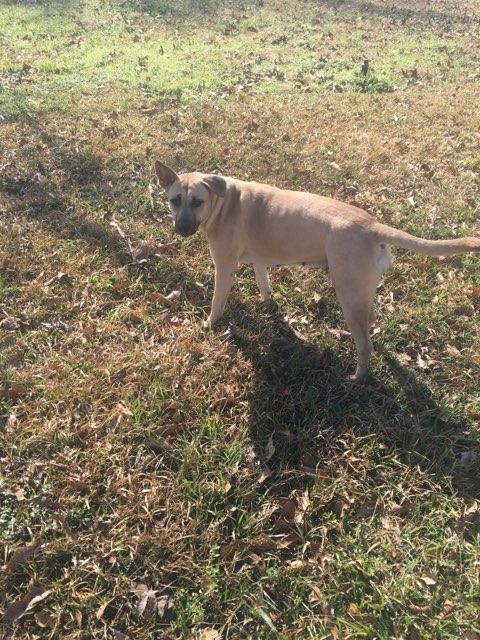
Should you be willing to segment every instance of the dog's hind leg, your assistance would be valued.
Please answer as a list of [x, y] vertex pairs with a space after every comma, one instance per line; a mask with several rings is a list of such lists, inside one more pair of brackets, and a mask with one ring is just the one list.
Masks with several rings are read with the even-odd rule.
[[[333, 284], [348, 327], [355, 342], [357, 354], [357, 365], [355, 373], [350, 379], [359, 382], [363, 381], [367, 373], [368, 363], [373, 347], [370, 337], [370, 328], [372, 320], [373, 305], [377, 287], [383, 271], [377, 262], [373, 252], [363, 252], [352, 259], [346, 257], [345, 253], [334, 252], [334, 257], [329, 259], [329, 265]], [[336, 255], [341, 256], [341, 260], [336, 260]]]
[[264, 302], [270, 301], [271, 293], [270, 282], [268, 274], [267, 268], [263, 265], [254, 264], [253, 266], [257, 283], [260, 291], [261, 296]]

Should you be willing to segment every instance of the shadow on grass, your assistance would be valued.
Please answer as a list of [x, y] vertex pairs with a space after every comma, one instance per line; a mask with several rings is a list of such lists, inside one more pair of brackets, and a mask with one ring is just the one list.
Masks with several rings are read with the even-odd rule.
[[242, 11], [262, 6], [262, 0], [255, 0], [249, 2], [246, 0], [178, 0], [174, 2], [170, 0], [124, 0], [120, 2], [120, 7], [136, 12], [146, 13], [153, 17], [162, 18], [169, 18], [177, 21], [192, 22], [207, 17], [211, 18], [221, 11], [227, 9]]
[[[309, 3], [316, 5], [320, 10], [322, 6], [332, 9], [337, 12], [345, 12], [349, 11], [355, 14], [374, 18], [387, 19], [403, 26], [412, 27], [416, 29], [426, 27], [444, 30], [456, 25], [462, 25], [467, 26], [473, 23], [479, 23], [480, 19], [473, 16], [465, 11], [461, 11], [460, 2], [458, 5], [459, 11], [455, 13], [440, 11], [432, 1], [431, 7], [408, 2], [400, 3], [392, 1], [377, 3], [366, 0], [314, 0], [305, 0]], [[453, 2], [449, 9], [453, 8]]]
[[129, 259], [125, 244], [106, 224], [92, 219], [75, 212], [77, 201], [94, 209], [103, 208], [107, 205], [110, 191], [109, 178], [101, 161], [88, 149], [76, 147], [75, 143], [66, 144], [64, 140], [45, 130], [37, 119], [28, 118], [28, 123], [35, 138], [43, 147], [41, 154], [29, 154], [0, 174], [0, 194], [6, 196], [9, 202], [5, 210], [6, 218], [15, 219], [20, 216], [41, 222], [50, 231], [61, 237], [76, 240], [81, 239], [91, 244], [94, 249], [103, 248], [119, 257], [122, 263]]
[[454, 450], [461, 438], [463, 424], [439, 405], [431, 391], [411, 371], [404, 367], [385, 349], [379, 349], [393, 376], [391, 383], [370, 378], [365, 385], [356, 385], [346, 380], [347, 375], [354, 370], [354, 361], [349, 362], [349, 371], [334, 351], [305, 341], [282, 317], [274, 303], [270, 303], [267, 321], [251, 316], [246, 307], [234, 314], [238, 326], [235, 343], [254, 366], [254, 385], [249, 397], [249, 423], [252, 440], [259, 460], [265, 459], [265, 447], [270, 435], [275, 432], [276, 451], [267, 464], [273, 472], [300, 469], [306, 457], [319, 461], [331, 455], [332, 444], [348, 431], [364, 436], [374, 434], [383, 445], [401, 454], [403, 460], [434, 475], [446, 489], [452, 477], [455, 490], [464, 495], [479, 494], [480, 482], [460, 473]]

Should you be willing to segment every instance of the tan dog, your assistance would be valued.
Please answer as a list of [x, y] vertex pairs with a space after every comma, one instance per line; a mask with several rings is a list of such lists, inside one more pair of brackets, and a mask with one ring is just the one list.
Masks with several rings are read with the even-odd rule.
[[434, 256], [445, 256], [472, 251], [480, 251], [480, 239], [473, 237], [450, 240], [425, 240], [382, 224], [362, 209], [328, 198], [308, 193], [283, 190], [267, 185], [197, 172], [178, 175], [157, 160], [155, 167], [158, 180], [167, 192], [175, 230], [183, 236], [193, 235], [198, 229], [206, 233], [215, 267], [215, 285], [211, 311], [208, 321], [210, 327], [221, 317], [239, 264], [252, 263], [262, 299], [269, 300], [270, 287], [267, 266], [302, 264], [320, 266], [328, 270], [349, 329], [355, 341], [358, 359], [354, 380], [361, 381], [366, 375], [369, 356], [373, 349], [369, 334], [375, 293], [381, 277], [392, 263], [388, 244]]

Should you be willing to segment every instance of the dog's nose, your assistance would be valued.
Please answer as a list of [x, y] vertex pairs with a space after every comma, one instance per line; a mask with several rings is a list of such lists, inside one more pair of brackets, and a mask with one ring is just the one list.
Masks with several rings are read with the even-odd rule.
[[178, 222], [175, 226], [175, 230], [181, 235], [185, 237], [193, 234], [195, 231], [194, 225], [193, 225], [188, 221], [183, 220]]

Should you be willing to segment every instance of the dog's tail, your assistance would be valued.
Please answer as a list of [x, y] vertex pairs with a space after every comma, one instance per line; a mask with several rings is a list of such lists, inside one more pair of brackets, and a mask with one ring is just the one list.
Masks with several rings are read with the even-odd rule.
[[407, 233], [389, 226], [377, 223], [374, 228], [379, 242], [382, 242], [430, 256], [447, 256], [474, 251], [480, 251], [480, 238], [472, 237], [466, 237], [449, 240], [430, 240], [416, 237]]

